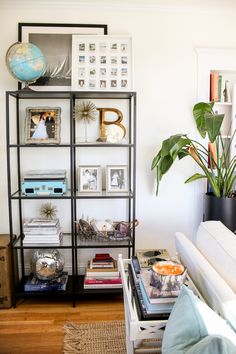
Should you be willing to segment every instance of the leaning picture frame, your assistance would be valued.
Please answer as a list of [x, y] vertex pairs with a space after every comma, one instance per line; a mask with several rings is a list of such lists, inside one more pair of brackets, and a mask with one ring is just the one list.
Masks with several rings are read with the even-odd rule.
[[121, 193], [128, 192], [128, 166], [126, 165], [107, 165], [106, 168], [106, 189], [107, 193], [113, 193], [113, 192], [117, 193]]
[[102, 191], [102, 183], [101, 166], [97, 165], [82, 165], [84, 166], [79, 166], [79, 179], [78, 177], [79, 183], [79, 188], [78, 188], [80, 193], [101, 193]]
[[[95, 35], [106, 35], [108, 30], [107, 25], [103, 24], [62, 24], [54, 23], [56, 24], [40, 23], [18, 23], [18, 41], [23, 42], [29, 42], [39, 47], [42, 51], [46, 59], [47, 65], [46, 70], [43, 76], [37, 80], [34, 84], [30, 84], [35, 90], [44, 91], [59, 90], [57, 91], [71, 90], [72, 43], [72, 34]], [[19, 90], [23, 85], [19, 82]]]
[[72, 35], [72, 89], [78, 91], [131, 91], [133, 86], [132, 81], [132, 38], [128, 36], [111, 35], [103, 36]]
[[59, 144], [60, 142], [61, 115], [61, 107], [26, 107], [25, 130], [25, 144]]

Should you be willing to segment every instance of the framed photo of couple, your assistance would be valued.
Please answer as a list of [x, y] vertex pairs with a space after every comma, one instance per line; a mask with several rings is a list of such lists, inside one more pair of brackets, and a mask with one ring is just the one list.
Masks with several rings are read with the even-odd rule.
[[26, 107], [25, 130], [25, 144], [60, 144], [60, 137], [61, 115], [61, 108], [57, 107]]
[[102, 191], [102, 183], [101, 166], [97, 165], [89, 165], [91, 166], [85, 165], [87, 166], [79, 166], [79, 192], [81, 193], [85, 192], [86, 193], [101, 193]]

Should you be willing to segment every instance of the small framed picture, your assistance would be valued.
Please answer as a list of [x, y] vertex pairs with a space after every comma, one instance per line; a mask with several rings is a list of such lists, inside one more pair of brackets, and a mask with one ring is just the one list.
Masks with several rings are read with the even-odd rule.
[[102, 190], [101, 168], [101, 167], [97, 165], [93, 165], [95, 166], [79, 166], [79, 192], [94, 193], [100, 193]]
[[60, 136], [61, 114], [61, 108], [57, 107], [26, 107], [25, 130], [25, 144], [60, 144]]
[[128, 192], [128, 169], [127, 165], [108, 165], [107, 168], [106, 172], [107, 192], [116, 192], [120, 193], [124, 192]]

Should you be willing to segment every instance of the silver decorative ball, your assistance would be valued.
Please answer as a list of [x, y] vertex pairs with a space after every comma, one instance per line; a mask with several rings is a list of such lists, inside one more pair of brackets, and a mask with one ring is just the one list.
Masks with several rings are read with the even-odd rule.
[[49, 280], [53, 279], [57, 277], [62, 273], [64, 265], [64, 258], [60, 252], [58, 250], [54, 249], [38, 249], [33, 253], [31, 261], [31, 269], [34, 274], [40, 279], [45, 280]]

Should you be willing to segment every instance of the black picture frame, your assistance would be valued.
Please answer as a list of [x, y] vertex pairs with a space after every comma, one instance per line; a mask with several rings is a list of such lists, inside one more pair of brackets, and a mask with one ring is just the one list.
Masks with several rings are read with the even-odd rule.
[[[48, 64], [45, 74], [34, 83], [29, 86], [33, 86], [34, 90], [39, 90], [46, 91], [57, 90], [62, 91], [71, 89], [71, 73], [72, 51], [72, 34], [107, 35], [108, 31], [108, 26], [105, 24], [83, 24], [37, 23], [22, 23], [18, 23], [18, 41], [23, 42], [29, 42], [36, 45], [41, 49], [45, 56]], [[23, 88], [21, 83], [18, 84], [19, 89]]]

